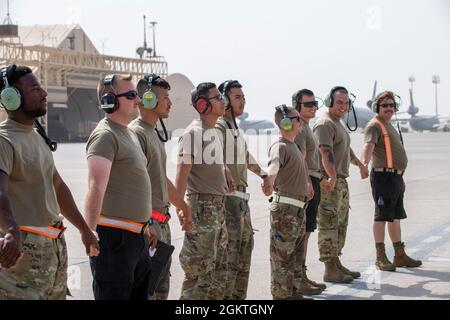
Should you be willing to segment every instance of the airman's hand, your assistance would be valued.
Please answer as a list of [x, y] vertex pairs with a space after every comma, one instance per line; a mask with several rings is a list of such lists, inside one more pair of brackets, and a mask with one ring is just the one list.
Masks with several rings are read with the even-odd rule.
[[95, 231], [87, 230], [81, 233], [81, 238], [86, 250], [86, 254], [90, 257], [95, 257], [99, 255], [100, 254], [100, 250], [99, 239], [97, 234]]
[[189, 232], [192, 230], [192, 215], [190, 207], [186, 204], [185, 205], [182, 210], [178, 209], [177, 210], [177, 214], [180, 224], [182, 227], [182, 231]]
[[369, 173], [368, 166], [366, 166], [362, 164], [359, 167], [362, 180], [363, 179], [367, 179], [369, 177]]
[[226, 181], [228, 186], [228, 190], [229, 192], [233, 192], [236, 191], [236, 184], [229, 169], [226, 166], [225, 173]]
[[263, 179], [263, 183], [261, 185], [263, 193], [267, 196], [270, 196], [273, 192], [273, 186], [270, 181], [270, 180], [268, 176]]
[[313, 199], [314, 197], [314, 190], [311, 184], [309, 182], [307, 185], [307, 200], [309, 201]]
[[147, 225], [144, 231], [144, 233], [147, 238], [149, 242], [149, 245], [151, 249], [155, 249], [157, 244], [158, 238], [156, 230], [154, 226], [152, 225]]
[[4, 238], [0, 239], [0, 264], [4, 269], [9, 269], [15, 266], [20, 260], [23, 256], [22, 246], [20, 238], [20, 231], [18, 230], [7, 232]]

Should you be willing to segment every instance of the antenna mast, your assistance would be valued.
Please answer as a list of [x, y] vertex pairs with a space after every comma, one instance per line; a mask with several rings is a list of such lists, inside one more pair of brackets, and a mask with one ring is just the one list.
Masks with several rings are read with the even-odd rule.
[[150, 24], [152, 25], [153, 33], [153, 57], [156, 57], [156, 42], [155, 31], [155, 27], [157, 23], [156, 21], [151, 21]]

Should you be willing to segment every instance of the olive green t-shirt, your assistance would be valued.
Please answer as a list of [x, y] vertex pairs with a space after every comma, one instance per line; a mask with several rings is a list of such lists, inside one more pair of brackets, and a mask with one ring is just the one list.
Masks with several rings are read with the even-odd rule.
[[[349, 175], [349, 168], [351, 159], [350, 136], [340, 121], [335, 119], [330, 116], [329, 111], [320, 116], [315, 124], [313, 130], [315, 136], [317, 140], [318, 145], [325, 145], [329, 146], [333, 149], [335, 165], [337, 177], [342, 178], [347, 178]], [[321, 164], [322, 174], [326, 175], [322, 162]]]
[[53, 184], [53, 176], [56, 171], [52, 154], [49, 148], [41, 136], [35, 131], [33, 127], [24, 125], [9, 119], [0, 124], [0, 170], [8, 175], [8, 197], [10, 201], [13, 216], [19, 226], [35, 226], [40, 227], [51, 226], [63, 220], [59, 214], [60, 210], [57, 201], [55, 190]]
[[302, 126], [302, 129], [295, 139], [295, 143], [299, 146], [300, 150], [305, 153], [308, 170], [309, 175], [316, 176], [314, 177], [320, 178], [321, 174], [320, 169], [320, 162], [318, 145], [315, 137], [312, 130], [309, 125], [306, 121]]
[[154, 210], [160, 210], [169, 206], [166, 167], [167, 156], [164, 144], [159, 138], [154, 127], [139, 118], [132, 122], [129, 126], [137, 135], [143, 151], [147, 159], [147, 170], [150, 177], [152, 188], [152, 206]]
[[210, 127], [200, 119], [194, 119], [191, 123], [185, 130], [178, 142], [178, 156], [191, 156], [192, 168], [188, 177], [187, 194], [198, 193], [202, 194], [225, 195], [228, 190], [224, 170], [223, 151], [223, 147], [220, 141], [220, 135], [215, 127]]
[[[364, 132], [364, 142], [369, 143], [371, 142], [375, 144], [375, 146], [372, 158], [372, 166], [375, 168], [387, 168], [385, 145], [381, 130], [378, 124], [377, 124], [373, 118], [367, 125]], [[388, 131], [390, 137], [393, 161], [394, 168], [398, 170], [405, 170], [407, 166], [408, 161], [406, 153], [404, 148], [401, 142], [400, 136], [396, 129], [390, 123], [385, 126]]]
[[284, 138], [280, 137], [279, 141], [272, 144], [269, 150], [269, 166], [272, 164], [278, 164], [280, 169], [279, 170], [274, 185], [274, 190], [277, 192], [281, 192], [286, 193], [296, 198], [306, 198], [307, 192], [308, 173], [306, 172], [305, 159], [303, 155], [296, 144]]
[[142, 223], [148, 221], [151, 216], [152, 206], [152, 195], [151, 184], [147, 169], [147, 160], [143, 152], [136, 134], [130, 129], [117, 123], [105, 118], [99, 122], [97, 126], [90, 136], [87, 143], [86, 148], [87, 158], [96, 155], [107, 159], [112, 162], [109, 180], [104, 197], [101, 214], [111, 218], [115, 218], [129, 220]]
[[237, 186], [247, 187], [247, 172], [248, 150], [246, 142], [241, 131], [235, 127], [233, 120], [226, 117], [220, 117], [217, 122], [216, 127], [221, 134], [220, 136], [222, 144], [225, 146], [224, 153], [225, 162], [230, 170], [234, 180]]

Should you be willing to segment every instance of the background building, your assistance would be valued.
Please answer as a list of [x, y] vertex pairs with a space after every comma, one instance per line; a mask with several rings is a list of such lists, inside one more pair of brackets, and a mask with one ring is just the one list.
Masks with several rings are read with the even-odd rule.
[[[111, 73], [122, 74], [131, 74], [135, 81], [147, 74], [154, 73], [168, 80], [171, 84], [171, 92], [173, 104], [170, 120], [167, 127], [171, 133], [178, 128], [183, 128], [196, 116], [195, 111], [190, 105], [190, 91], [193, 87], [192, 82], [186, 77], [180, 74], [174, 74], [168, 77], [168, 65], [163, 56], [151, 55], [151, 48], [146, 48], [147, 55], [141, 54], [139, 58], [120, 57], [100, 54], [88, 36], [79, 25], [18, 26], [16, 31], [13, 25], [2, 25], [0, 31], [0, 67], [10, 64], [25, 65], [30, 67], [38, 77], [41, 83], [48, 92], [48, 114], [41, 121], [47, 126], [50, 137], [60, 142], [70, 142], [85, 141], [104, 114], [100, 109], [96, 91], [98, 83], [104, 76]], [[4, 120], [5, 114], [4, 110], [0, 109], [0, 120]]]

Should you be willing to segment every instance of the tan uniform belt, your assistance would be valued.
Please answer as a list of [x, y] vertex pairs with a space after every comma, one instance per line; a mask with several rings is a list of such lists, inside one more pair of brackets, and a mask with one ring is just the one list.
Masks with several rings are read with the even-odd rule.
[[377, 172], [381, 172], [392, 173], [403, 176], [405, 170], [400, 170], [389, 168], [373, 168], [372, 171]]
[[305, 202], [295, 199], [289, 197], [281, 196], [275, 194], [274, 198], [274, 202], [279, 203], [286, 204], [290, 205], [295, 206], [302, 209], [305, 208], [306, 204]]
[[236, 197], [242, 199], [246, 201], [249, 201], [250, 197], [250, 194], [243, 192], [239, 191], [235, 191], [231, 193], [228, 193], [227, 196], [229, 196]]

